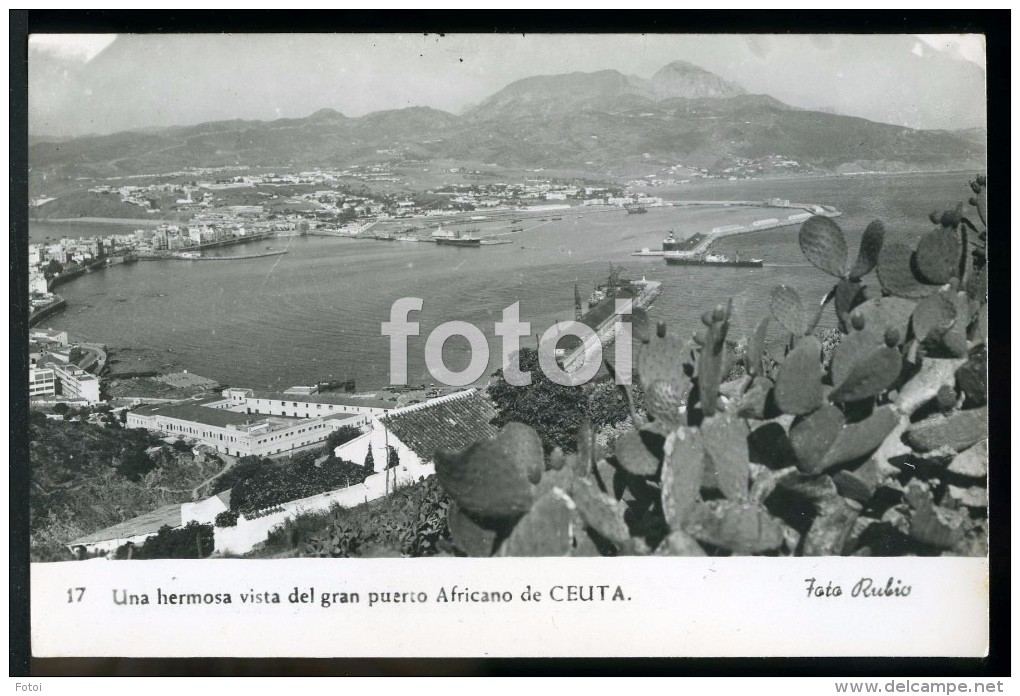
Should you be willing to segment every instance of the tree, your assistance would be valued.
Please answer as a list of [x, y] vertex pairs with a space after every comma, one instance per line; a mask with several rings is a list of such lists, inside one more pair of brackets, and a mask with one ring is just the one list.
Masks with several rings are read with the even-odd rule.
[[53, 406], [53, 413], [60, 415], [64, 415], [68, 413], [69, 409], [69, 405], [63, 402], [59, 402]]
[[497, 379], [489, 386], [488, 393], [497, 407], [497, 414], [492, 423], [500, 427], [510, 422], [519, 422], [530, 426], [536, 430], [548, 451], [557, 446], [566, 451], [575, 451], [577, 433], [585, 417], [585, 392], [581, 386], [564, 386], [552, 382], [540, 368], [537, 350], [525, 348], [519, 352], [519, 365], [522, 372], [531, 372], [531, 384], [524, 386], [514, 386], [505, 381], [502, 368], [493, 375]]
[[387, 464], [387, 468], [396, 468], [399, 464], [399, 457], [396, 448], [392, 446], [388, 446]]
[[370, 475], [374, 473], [374, 458], [372, 450], [370, 445], [367, 453], [364, 464], [364, 468], [367, 475]]
[[63, 271], [63, 267], [59, 262], [51, 258], [43, 268], [44, 277], [51, 278], [59, 274]]
[[363, 432], [357, 426], [345, 425], [328, 434], [325, 443], [324, 449], [326, 454], [332, 454], [335, 448], [348, 442], [360, 436]]

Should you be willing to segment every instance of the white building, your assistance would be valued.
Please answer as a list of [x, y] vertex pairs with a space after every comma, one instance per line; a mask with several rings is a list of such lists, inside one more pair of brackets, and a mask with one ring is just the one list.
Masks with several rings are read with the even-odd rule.
[[377, 399], [330, 393], [308, 394], [289, 392], [275, 392], [238, 388], [231, 388], [223, 391], [222, 395], [227, 403], [216, 408], [224, 408], [241, 413], [260, 415], [270, 415], [297, 418], [312, 418], [335, 414], [344, 415], [362, 415], [379, 416], [394, 408], [394, 402]]
[[29, 289], [30, 293], [44, 295], [48, 293], [48, 282], [44, 275], [39, 273], [30, 272], [29, 277]]
[[306, 418], [296, 417], [284, 419], [270, 417], [266, 414], [255, 415], [230, 409], [227, 399], [213, 397], [182, 403], [142, 405], [127, 414], [127, 428], [139, 427], [161, 434], [196, 440], [219, 452], [235, 456], [270, 456], [288, 453], [296, 449], [324, 441], [330, 433], [344, 426], [368, 427], [368, 415], [345, 413]]
[[54, 360], [47, 363], [46, 367], [52, 368], [59, 383], [62, 397], [68, 400], [83, 400], [90, 405], [101, 402], [100, 391], [100, 382], [97, 377], [72, 364], [63, 364], [58, 361]]
[[54, 395], [56, 386], [56, 376], [54, 370], [49, 368], [37, 368], [33, 366], [29, 368], [29, 397]]

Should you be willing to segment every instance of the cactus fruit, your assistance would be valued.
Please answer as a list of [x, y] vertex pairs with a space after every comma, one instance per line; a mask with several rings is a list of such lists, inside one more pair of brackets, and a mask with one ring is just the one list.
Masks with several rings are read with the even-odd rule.
[[808, 335], [800, 341], [794, 349], [786, 357], [780, 370], [774, 389], [774, 396], [777, 405], [782, 412], [793, 415], [801, 415], [809, 413], [819, 407], [822, 402], [821, 366], [820, 361], [821, 345], [817, 338]]
[[838, 225], [831, 218], [815, 215], [804, 222], [799, 233], [799, 243], [804, 256], [813, 264], [820, 269], [838, 278], [844, 277], [847, 272], [848, 252], [844, 236]]
[[496, 555], [511, 557], [532, 557], [565, 556], [569, 554], [573, 545], [572, 532], [572, 502], [561, 490], [553, 489], [538, 499], [527, 513], [520, 519], [500, 546]]
[[884, 342], [887, 347], [894, 348], [902, 341], [902, 335], [897, 327], [888, 327], [885, 332], [884, 337]]
[[912, 327], [915, 338], [923, 342], [930, 337], [939, 336], [952, 327], [956, 317], [956, 306], [952, 299], [945, 293], [940, 292], [928, 296], [917, 303], [912, 316]]
[[888, 405], [876, 410], [864, 420], [844, 426], [822, 459], [820, 471], [867, 456], [876, 450], [899, 423], [899, 415]]
[[517, 423], [508, 423], [494, 439], [477, 442], [461, 452], [454, 453], [442, 452], [436, 454], [436, 473], [445, 491], [466, 513], [487, 518], [513, 517], [527, 512], [533, 501], [534, 486], [540, 480], [544, 462], [542, 443], [536, 432], [528, 426]]
[[829, 395], [830, 400], [837, 403], [845, 403], [877, 396], [890, 387], [898, 378], [902, 370], [902, 356], [897, 349], [886, 346], [882, 346], [867, 353], [855, 364], [849, 375], [837, 385]]
[[447, 510], [447, 524], [454, 542], [459, 549], [468, 555], [474, 557], [487, 557], [492, 555], [497, 535], [495, 530], [484, 526], [459, 509], [454, 501]]
[[914, 263], [914, 251], [902, 243], [883, 244], [877, 267], [877, 273], [883, 289], [892, 295], [899, 297], [917, 299], [930, 294], [935, 288], [923, 284], [918, 278], [913, 269]]
[[945, 448], [958, 452], [968, 448], [987, 437], [987, 406], [956, 412], [948, 416], [936, 415], [915, 423], [905, 432], [904, 441], [918, 452], [928, 452]]
[[790, 442], [797, 457], [798, 467], [804, 473], [812, 474], [822, 472], [824, 457], [836, 441], [842, 431], [845, 420], [843, 413], [834, 405], [826, 404], [808, 416], [794, 423], [789, 432]]
[[798, 293], [793, 289], [785, 285], [773, 287], [770, 298], [770, 309], [774, 317], [784, 328], [795, 336], [803, 336], [806, 331], [803, 307]]
[[630, 537], [630, 532], [624, 520], [625, 504], [617, 501], [598, 490], [594, 484], [584, 479], [580, 479], [574, 482], [570, 492], [570, 496], [576, 505], [579, 513], [584, 522], [597, 533], [616, 544], [622, 544], [628, 541]]
[[659, 470], [660, 461], [655, 452], [658, 444], [652, 440], [662, 440], [661, 436], [641, 430], [633, 430], [625, 433], [617, 439], [615, 447], [616, 459], [626, 471], [636, 476], [649, 477], [654, 476]]
[[940, 223], [940, 219], [938, 211], [933, 211], [929, 213], [929, 219], [932, 223], [936, 225]]
[[877, 264], [884, 240], [885, 232], [884, 224], [876, 220], [869, 224], [862, 236], [857, 259], [849, 273], [849, 279], [860, 279], [874, 269]]
[[940, 285], [947, 283], [954, 275], [958, 274], [962, 250], [961, 237], [952, 229], [943, 227], [934, 229], [923, 236], [918, 245], [915, 258], [918, 270], [924, 279], [931, 284]]
[[936, 402], [939, 409], [944, 412], [951, 411], [956, 405], [958, 396], [956, 391], [950, 384], [945, 384], [940, 387], [936, 396]]
[[699, 541], [740, 554], [757, 554], [775, 550], [782, 545], [784, 525], [760, 505], [734, 502], [725, 499], [695, 505], [685, 531]]
[[690, 511], [699, 497], [699, 489], [705, 466], [705, 452], [701, 435], [697, 430], [690, 428], [680, 428], [667, 439], [666, 448], [666, 455], [661, 478], [661, 503], [665, 520], [671, 530], [678, 531], [682, 529]]
[[851, 325], [854, 330], [861, 331], [865, 328], [866, 322], [864, 315], [858, 312], [851, 315]]
[[750, 471], [747, 439], [749, 432], [747, 423], [725, 412], [704, 420], [701, 425], [701, 432], [705, 452], [715, 471], [717, 488], [730, 500], [747, 500]]

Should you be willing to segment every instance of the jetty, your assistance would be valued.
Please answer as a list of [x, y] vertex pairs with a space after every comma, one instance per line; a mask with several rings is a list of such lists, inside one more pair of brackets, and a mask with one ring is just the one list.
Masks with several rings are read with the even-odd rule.
[[[818, 215], [831, 218], [841, 216], [841, 212], [833, 207], [813, 204], [787, 204], [783, 205], [767, 205], [767, 207], [800, 209], [801, 212], [794, 213], [781, 217], [765, 218], [757, 220], [745, 225], [735, 224], [716, 227], [707, 232], [699, 233], [702, 237], [693, 248], [671, 253], [685, 257], [696, 257], [707, 252], [715, 241], [724, 237], [800, 224], [814, 215]], [[690, 201], [686, 205], [747, 206], [753, 205], [760, 207], [768, 203], [747, 201]], [[646, 248], [632, 253], [631, 256], [664, 256], [666, 252], [662, 250], [655, 250]]]
[[229, 256], [191, 256], [175, 255], [167, 257], [180, 260], [197, 261], [224, 261], [241, 260], [280, 256], [289, 252], [286, 250], [278, 250], [259, 253]]

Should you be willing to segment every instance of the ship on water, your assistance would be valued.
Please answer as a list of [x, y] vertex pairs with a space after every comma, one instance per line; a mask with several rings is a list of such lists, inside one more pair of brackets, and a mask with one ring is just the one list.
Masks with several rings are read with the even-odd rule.
[[662, 244], [662, 251], [667, 252], [678, 251], [681, 243], [676, 238], [673, 231], [669, 230], [667, 237], [664, 238]]
[[396, 241], [397, 238], [390, 234], [383, 233], [381, 234], [374, 235], [374, 239], [381, 241]]
[[667, 265], [696, 266], [731, 267], [752, 268], [763, 267], [763, 259], [740, 259], [739, 253], [734, 260], [724, 255], [711, 253], [701, 254], [683, 254], [675, 251], [664, 254]]
[[480, 247], [481, 243], [481, 239], [477, 237], [466, 235], [457, 235], [450, 237], [436, 237], [435, 241], [437, 245], [442, 245], [466, 247]]
[[626, 205], [625, 208], [628, 214], [642, 214], [647, 213], [647, 209], [643, 206], [634, 204], [635, 205]]

